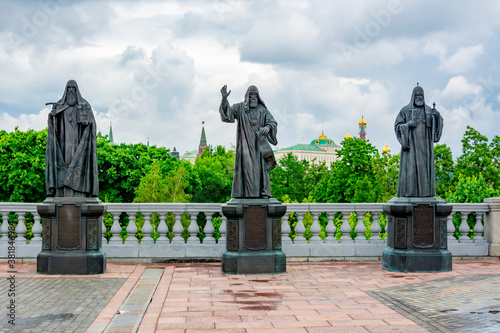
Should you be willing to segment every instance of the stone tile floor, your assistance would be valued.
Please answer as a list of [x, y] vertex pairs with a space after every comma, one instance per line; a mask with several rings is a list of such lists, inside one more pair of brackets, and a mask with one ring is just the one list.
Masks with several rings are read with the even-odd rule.
[[[288, 262], [286, 274], [272, 275], [222, 275], [219, 263], [187, 264], [109, 264], [106, 274], [91, 276], [45, 276], [36, 274], [36, 263], [17, 264], [16, 272], [20, 292], [23, 278], [30, 284], [16, 300], [19, 307], [16, 320], [24, 318], [20, 308], [25, 305], [38, 315], [60, 315], [59, 319], [45, 317], [55, 323], [42, 329], [39, 325], [25, 332], [74, 332], [67, 328], [76, 321], [76, 310], [60, 306], [56, 312], [54, 307], [61, 303], [61, 290], [68, 291], [77, 285], [87, 290], [80, 281], [97, 281], [88, 290], [106, 290], [112, 296], [108, 301], [104, 292], [100, 294], [101, 306], [106, 303], [102, 310], [94, 311], [96, 307], [91, 301], [79, 306], [83, 309], [93, 306], [86, 318], [88, 325], [87, 332], [110, 331], [112, 319], [127, 314], [120, 310], [128, 296], [142, 293], [140, 279], [146, 268], [164, 268], [152, 298], [146, 310], [131, 311], [143, 315], [138, 332], [149, 332], [360, 332], [500, 332], [500, 260], [455, 260], [453, 264], [453, 271], [444, 273], [399, 273], [384, 271], [378, 262]], [[0, 298], [2, 306], [1, 325], [6, 324], [7, 284], [7, 265], [0, 262]], [[78, 291], [76, 297], [91, 298], [91, 292]], [[46, 281], [53, 282], [51, 286], [37, 287]], [[59, 280], [67, 280], [70, 287], [60, 284]], [[36, 305], [27, 301], [37, 299]], [[88, 318], [94, 316], [92, 323]]]

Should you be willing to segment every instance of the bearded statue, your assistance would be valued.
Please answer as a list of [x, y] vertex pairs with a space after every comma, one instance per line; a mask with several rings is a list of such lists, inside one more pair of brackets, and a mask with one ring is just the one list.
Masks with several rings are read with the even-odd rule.
[[47, 103], [53, 105], [51, 112], [49, 113], [46, 152], [46, 188], [48, 196], [65, 197], [97, 197], [99, 193], [98, 186], [98, 180], [96, 132], [96, 122], [90, 105], [81, 95], [76, 81], [70, 79], [67, 83], [62, 99], [55, 103]]

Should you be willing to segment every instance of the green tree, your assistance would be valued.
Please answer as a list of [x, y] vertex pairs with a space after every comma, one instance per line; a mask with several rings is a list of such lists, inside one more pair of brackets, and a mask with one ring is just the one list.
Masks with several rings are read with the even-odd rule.
[[374, 155], [372, 161], [373, 168], [375, 175], [375, 183], [373, 184], [374, 190], [377, 194], [375, 200], [372, 202], [386, 202], [397, 195], [397, 190], [399, 171], [399, 164], [400, 154], [391, 155], [389, 152], [384, 152], [380, 155]]
[[493, 153], [498, 152], [500, 139], [496, 136], [492, 143], [488, 145], [488, 138], [470, 126], [467, 126], [467, 130], [464, 134], [462, 141], [462, 155], [458, 158], [455, 173], [469, 177], [476, 176], [482, 176], [487, 184], [492, 186], [494, 189], [498, 189], [500, 185], [500, 173], [498, 167], [498, 156]]
[[136, 196], [132, 202], [145, 203], [149, 203], [168, 202], [170, 197], [169, 189], [166, 181], [161, 174], [160, 169], [160, 165], [159, 161], [154, 161], [151, 166], [148, 172], [141, 180], [139, 185], [135, 191]]
[[8, 133], [5, 131], [0, 131], [0, 201], [19, 202], [40, 202], [44, 200], [46, 196], [45, 185], [45, 151], [47, 134], [47, 130], [37, 131], [30, 129], [25, 132], [21, 131], [16, 127], [14, 132]]
[[191, 194], [186, 194], [186, 189], [189, 183], [188, 178], [188, 172], [189, 162], [184, 163], [180, 163], [175, 170], [171, 171], [169, 176], [166, 180], [166, 184], [168, 195], [166, 202], [190, 202]]
[[234, 170], [235, 156], [234, 151], [230, 150], [226, 150], [223, 146], [219, 146], [215, 149], [210, 145], [195, 162], [193, 169], [194, 173], [192, 183], [196, 184], [189, 193], [192, 195], [192, 201], [195, 202], [221, 203], [230, 200]]
[[309, 162], [305, 160], [299, 161], [297, 156], [293, 155], [292, 153], [288, 153], [278, 161], [277, 166], [270, 174], [271, 186], [271, 194], [279, 200], [282, 200], [286, 195], [289, 200], [299, 202], [308, 195], [303, 185], [306, 171], [309, 167]]
[[[362, 140], [358, 138], [350, 138], [345, 140], [341, 143], [342, 147], [337, 153], [337, 160], [332, 165], [330, 176], [320, 181], [314, 192], [314, 198], [319, 202], [353, 202], [356, 190], [363, 186], [369, 186], [369, 184], [376, 184], [375, 174], [373, 168], [372, 160], [378, 153], [375, 147], [368, 141]], [[358, 194], [355, 200], [360, 200], [360, 194]]]
[[436, 196], [446, 199], [447, 192], [453, 192], [456, 185], [452, 182], [455, 165], [453, 160], [452, 153], [451, 149], [445, 144], [437, 144], [434, 148], [435, 165], [436, 185]]
[[98, 134], [97, 141], [97, 147], [99, 174], [100, 200], [107, 202], [131, 202], [135, 197], [135, 190], [139, 185], [140, 181], [144, 177], [153, 161], [160, 161], [159, 167], [162, 175], [166, 176], [182, 162], [176, 158], [172, 158], [169, 152], [166, 148], [153, 146], [149, 147], [143, 144], [129, 144], [111, 145], [107, 137], [104, 137]]
[[458, 178], [458, 182], [454, 191], [449, 190], [446, 195], [448, 202], [457, 203], [482, 203], [484, 199], [490, 197], [499, 195], [491, 185], [487, 184], [486, 180], [482, 176], [476, 177], [475, 175], [471, 176], [461, 175], [460, 174]]

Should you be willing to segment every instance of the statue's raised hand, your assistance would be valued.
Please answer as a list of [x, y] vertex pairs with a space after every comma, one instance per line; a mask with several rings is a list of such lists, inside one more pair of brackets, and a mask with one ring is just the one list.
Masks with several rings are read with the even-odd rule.
[[223, 98], [227, 98], [231, 92], [231, 89], [228, 93], [227, 89], [227, 85], [225, 85], [221, 88], [220, 92], [221, 90], [221, 94]]

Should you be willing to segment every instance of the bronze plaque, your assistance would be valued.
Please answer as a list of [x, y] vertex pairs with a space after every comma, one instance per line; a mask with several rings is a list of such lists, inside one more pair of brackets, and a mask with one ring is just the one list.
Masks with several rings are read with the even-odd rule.
[[62, 250], [75, 250], [80, 248], [80, 219], [80, 207], [73, 205], [63, 205], [58, 208], [58, 248]]
[[245, 209], [244, 215], [245, 221], [245, 248], [248, 250], [263, 250], [267, 248], [266, 225], [266, 220], [267, 216], [266, 209], [260, 206], [250, 206]]
[[419, 248], [429, 248], [434, 246], [434, 215], [434, 205], [429, 205], [421, 204], [413, 207], [413, 246]]
[[394, 247], [398, 249], [406, 249], [407, 247], [407, 233], [406, 228], [407, 222], [406, 218], [396, 218], [395, 221], [396, 221], [395, 226], [395, 243]]
[[239, 221], [237, 220], [228, 220], [227, 223], [227, 250], [230, 251], [238, 251], [239, 245], [239, 230], [238, 225]]

